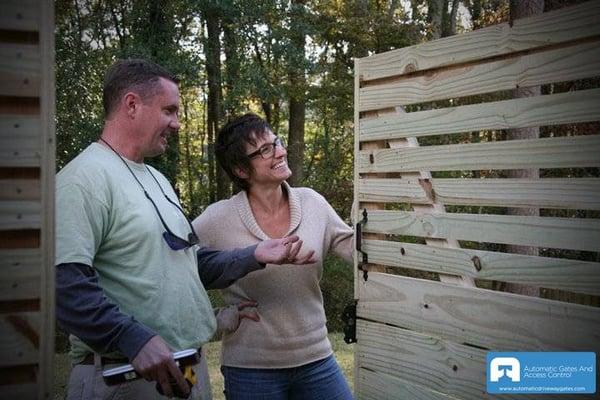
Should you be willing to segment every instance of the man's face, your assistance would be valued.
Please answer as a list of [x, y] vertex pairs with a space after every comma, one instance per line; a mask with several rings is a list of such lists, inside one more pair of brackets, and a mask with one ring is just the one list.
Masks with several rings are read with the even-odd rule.
[[140, 112], [137, 116], [139, 125], [138, 124], [140, 134], [139, 139], [143, 157], [153, 157], [164, 153], [167, 148], [167, 139], [172, 134], [176, 134], [180, 127], [178, 118], [179, 104], [179, 93], [177, 84], [161, 77], [158, 84], [160, 88], [155, 95], [146, 99], [141, 106]]

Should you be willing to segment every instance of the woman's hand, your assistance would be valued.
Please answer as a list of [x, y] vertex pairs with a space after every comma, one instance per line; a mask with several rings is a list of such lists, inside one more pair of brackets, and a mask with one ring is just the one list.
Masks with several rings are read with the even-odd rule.
[[295, 265], [311, 264], [315, 263], [316, 259], [314, 250], [307, 251], [300, 255], [300, 251], [304, 242], [296, 235], [292, 235], [279, 239], [273, 239], [260, 242], [257, 247], [254, 254], [257, 261], [267, 264], [297, 264]]
[[242, 319], [246, 318], [256, 322], [260, 321], [260, 317], [258, 313], [255, 309], [247, 310], [247, 308], [254, 308], [258, 306], [258, 302], [251, 300], [245, 301], [222, 308], [216, 310], [217, 328], [217, 337], [219, 338], [224, 334], [229, 334], [235, 332], [238, 328]]
[[260, 321], [260, 316], [256, 310], [244, 310], [249, 307], [256, 308], [259, 304], [255, 301], [245, 301], [237, 304], [238, 316], [238, 326], [241, 321], [244, 318], [250, 319], [256, 322]]

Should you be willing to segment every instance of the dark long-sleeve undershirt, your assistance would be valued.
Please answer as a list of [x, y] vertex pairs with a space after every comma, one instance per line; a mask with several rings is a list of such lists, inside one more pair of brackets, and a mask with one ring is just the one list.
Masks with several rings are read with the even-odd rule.
[[[64, 263], [57, 266], [56, 277], [56, 313], [58, 322], [68, 332], [79, 338], [97, 352], [104, 353], [119, 350], [131, 361], [140, 350], [156, 333], [138, 321], [133, 316], [122, 313], [116, 305], [108, 300], [99, 284], [97, 275], [92, 267], [81, 263]], [[256, 245], [245, 248], [228, 251], [201, 249], [197, 252], [199, 276], [205, 289], [219, 289], [227, 287], [238, 279], [255, 270], [261, 269], [266, 266], [258, 262], [254, 256]]]

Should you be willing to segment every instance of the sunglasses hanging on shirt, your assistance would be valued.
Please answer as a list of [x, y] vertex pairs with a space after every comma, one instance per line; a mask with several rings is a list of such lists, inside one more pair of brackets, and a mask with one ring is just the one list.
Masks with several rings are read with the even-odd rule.
[[191, 231], [188, 235], [188, 239], [183, 239], [172, 232], [164, 220], [157, 206], [148, 193], [142, 184], [123, 158], [107, 141], [100, 137], [99, 139], [107, 145], [121, 160], [139, 185], [143, 191], [145, 196], [152, 204], [165, 230], [162, 235], [165, 241], [170, 248], [175, 251], [189, 248], [199, 243], [199, 241], [189, 220], [180, 206], [169, 198], [164, 191], [158, 181], [146, 165], [144, 166], [157, 185], [167, 201], [173, 205], [181, 212], [189, 226]]

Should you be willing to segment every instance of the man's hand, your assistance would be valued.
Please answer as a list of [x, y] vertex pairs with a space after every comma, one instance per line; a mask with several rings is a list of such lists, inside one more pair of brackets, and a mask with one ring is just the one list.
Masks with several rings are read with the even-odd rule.
[[303, 243], [296, 234], [285, 238], [267, 240], [259, 243], [254, 253], [256, 260], [262, 263], [279, 264], [295, 264], [299, 265], [315, 263], [317, 261], [313, 250], [306, 251], [301, 257], [299, 254]]
[[131, 363], [135, 370], [144, 378], [149, 381], [156, 381], [161, 387], [163, 392], [168, 398], [174, 395], [171, 386], [171, 382], [176, 383], [180, 388], [182, 392], [188, 395], [190, 390], [180, 370], [177, 366], [172, 355], [172, 351], [160, 336], [154, 336], [145, 344]]

